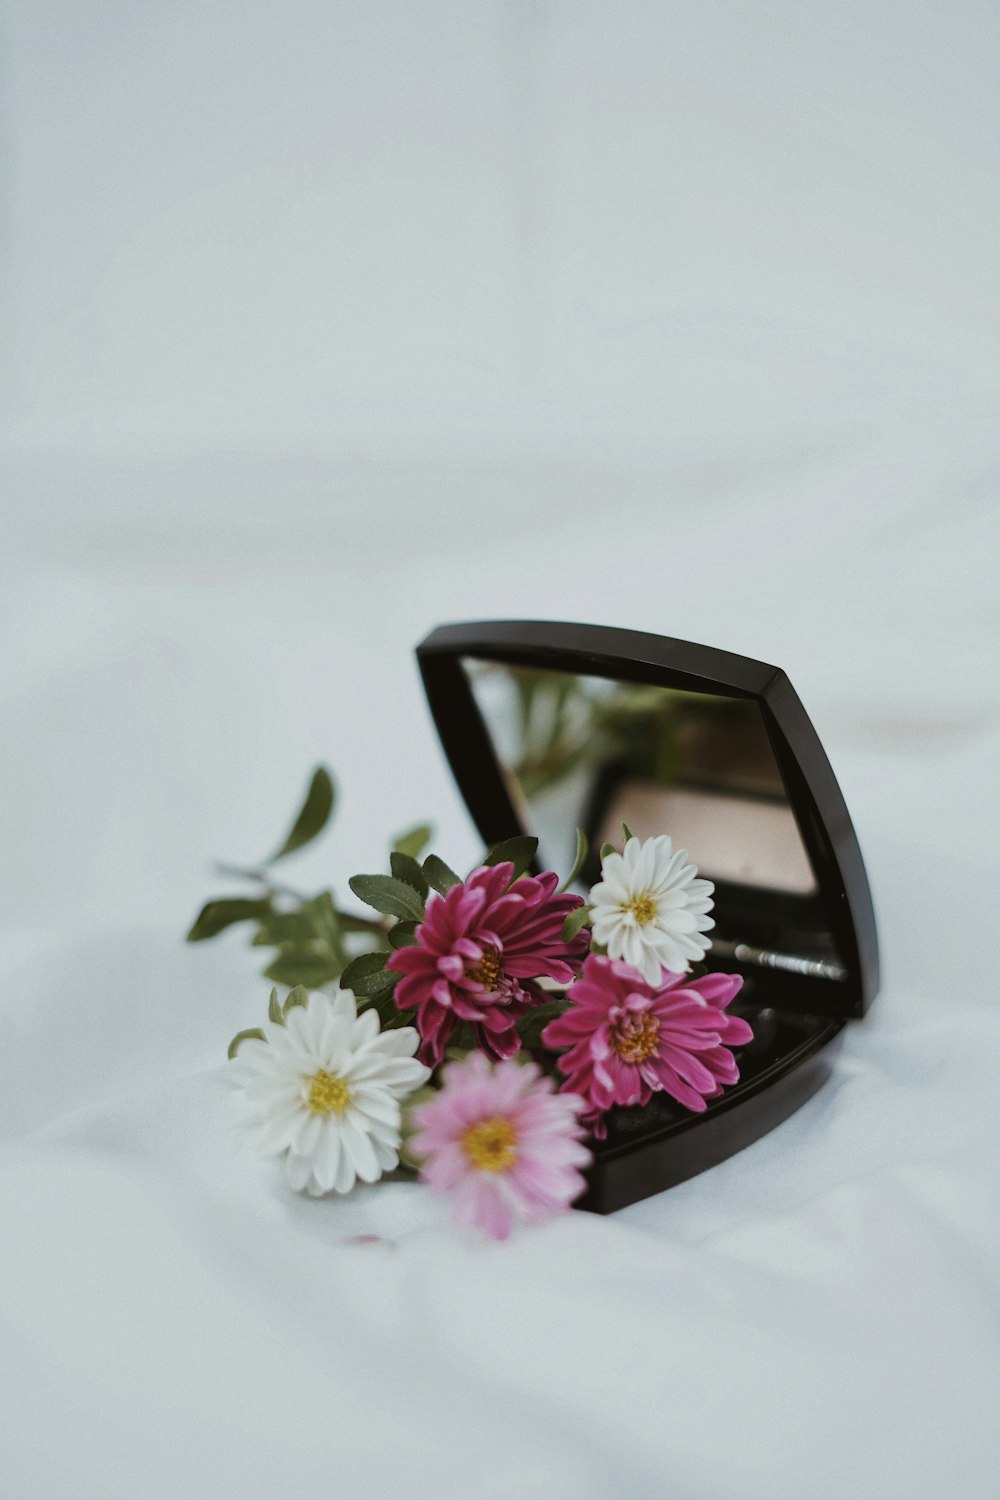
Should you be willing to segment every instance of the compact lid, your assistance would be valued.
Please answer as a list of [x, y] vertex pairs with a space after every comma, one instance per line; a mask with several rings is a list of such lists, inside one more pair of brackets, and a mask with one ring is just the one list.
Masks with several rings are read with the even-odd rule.
[[638, 837], [669, 833], [716, 886], [712, 946], [706, 964], [744, 973], [758, 1001], [801, 1013], [847, 1017], [862, 1015], [879, 987], [877, 938], [867, 875], [847, 808], [815, 730], [783, 671], [752, 659], [666, 637], [609, 627], [534, 621], [489, 621], [447, 625], [434, 630], [416, 649], [425, 689], [445, 753], [478, 829], [489, 844], [526, 832], [539, 836], [539, 863], [562, 870], [572, 863], [578, 826], [587, 833], [592, 854], [581, 875], [585, 885], [598, 879], [600, 844], [621, 841], [623, 822]]

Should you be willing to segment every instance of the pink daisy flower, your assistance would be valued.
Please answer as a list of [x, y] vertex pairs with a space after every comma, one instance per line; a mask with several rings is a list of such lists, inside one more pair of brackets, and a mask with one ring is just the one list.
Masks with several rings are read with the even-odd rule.
[[558, 1061], [568, 1088], [585, 1099], [588, 1119], [599, 1138], [607, 1133], [600, 1117], [612, 1106], [647, 1104], [654, 1093], [662, 1090], [692, 1111], [705, 1111], [706, 1101], [719, 1095], [725, 1086], [738, 1081], [738, 1069], [730, 1047], [751, 1041], [753, 1033], [746, 1020], [726, 1014], [726, 1009], [743, 984], [740, 976], [713, 973], [694, 980], [663, 970], [660, 984], [648, 984], [637, 970], [622, 961], [592, 954], [569, 994], [570, 1008], [547, 1025], [541, 1036], [544, 1046], [567, 1049]]
[[430, 900], [425, 921], [416, 928], [416, 945], [393, 952], [386, 965], [403, 975], [395, 990], [395, 1002], [400, 1009], [417, 1008], [416, 1026], [422, 1038], [420, 1059], [434, 1068], [441, 1061], [449, 1037], [459, 1021], [473, 1022], [481, 1045], [494, 1057], [511, 1057], [521, 1048], [515, 1022], [541, 998], [529, 981], [545, 976], [564, 985], [575, 979], [589, 945], [589, 933], [581, 932], [568, 945], [561, 936], [565, 915], [583, 904], [579, 896], [555, 893], [559, 877], [551, 871], [537, 877], [523, 876], [512, 885], [513, 864], [505, 862], [475, 869], [463, 883]]
[[557, 1093], [552, 1079], [542, 1075], [536, 1064], [504, 1061], [492, 1065], [482, 1052], [472, 1052], [462, 1061], [447, 1065], [442, 1072], [443, 1086], [434, 1098], [412, 1110], [418, 1132], [409, 1139], [408, 1150], [423, 1161], [420, 1176], [434, 1194], [454, 1193], [454, 1220], [461, 1226], [474, 1226], [495, 1239], [506, 1239], [514, 1222], [534, 1223], [567, 1210], [586, 1185], [579, 1169], [592, 1160], [581, 1140], [584, 1131], [578, 1120], [584, 1102], [569, 1092]]

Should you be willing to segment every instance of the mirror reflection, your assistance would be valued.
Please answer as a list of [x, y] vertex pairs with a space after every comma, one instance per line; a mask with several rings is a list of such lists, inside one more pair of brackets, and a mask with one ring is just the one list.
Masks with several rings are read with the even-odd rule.
[[680, 691], [659, 686], [468, 659], [464, 664], [521, 824], [539, 837], [542, 863], [563, 870], [572, 864], [577, 826], [587, 832], [591, 853], [581, 881], [587, 886], [599, 878], [599, 850], [604, 841], [620, 844], [622, 823], [640, 838], [668, 832], [716, 886], [717, 952], [726, 938], [795, 946], [800, 952], [829, 948], [829, 935], [817, 930], [816, 881], [757, 704], [744, 699]]

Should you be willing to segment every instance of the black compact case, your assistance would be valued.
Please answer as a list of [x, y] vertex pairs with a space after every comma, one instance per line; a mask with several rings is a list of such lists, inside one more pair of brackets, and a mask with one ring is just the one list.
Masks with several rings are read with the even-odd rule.
[[[542, 864], [564, 868], [580, 825], [596, 851], [603, 836], [620, 842], [622, 820], [639, 836], [669, 833], [715, 885], [714, 928], [705, 967], [742, 974], [744, 985], [731, 1009], [749, 1019], [755, 1039], [736, 1053], [741, 1079], [697, 1115], [659, 1094], [646, 1107], [611, 1111], [606, 1141], [595, 1142], [587, 1192], [577, 1206], [606, 1214], [705, 1170], [745, 1147], [792, 1114], [828, 1077], [845, 1022], [862, 1016], [878, 989], [877, 937], [867, 875], [848, 812], [821, 742], [783, 671], [749, 658], [665, 637], [609, 627], [530, 621], [450, 624], [434, 630], [416, 649], [425, 689], [445, 754], [475, 822], [488, 845], [525, 832], [539, 835]], [[594, 852], [582, 879], [596, 880], [600, 861]]]

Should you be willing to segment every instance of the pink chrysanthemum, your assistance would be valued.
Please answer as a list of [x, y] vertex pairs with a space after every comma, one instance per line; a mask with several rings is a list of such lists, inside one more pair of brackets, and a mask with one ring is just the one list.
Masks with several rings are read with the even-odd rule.
[[460, 1021], [474, 1022], [481, 1045], [494, 1057], [510, 1057], [521, 1048], [515, 1022], [540, 998], [529, 981], [545, 976], [565, 986], [575, 979], [589, 945], [589, 935], [582, 931], [568, 945], [561, 936], [565, 915], [583, 904], [580, 896], [554, 894], [559, 878], [551, 871], [536, 877], [523, 876], [511, 886], [514, 865], [505, 862], [475, 869], [463, 883], [430, 900], [425, 921], [416, 930], [416, 945], [395, 951], [386, 964], [403, 975], [395, 990], [395, 1002], [400, 1009], [417, 1008], [416, 1025], [422, 1039], [420, 1059], [432, 1067], [441, 1061], [449, 1036]]
[[557, 1093], [552, 1079], [542, 1075], [536, 1064], [505, 1061], [492, 1065], [482, 1052], [473, 1052], [463, 1061], [450, 1064], [442, 1072], [443, 1086], [434, 1098], [413, 1110], [418, 1132], [409, 1140], [408, 1151], [423, 1161], [420, 1177], [435, 1194], [454, 1193], [454, 1222], [476, 1227], [495, 1239], [506, 1239], [514, 1222], [534, 1223], [567, 1210], [586, 1185], [579, 1169], [590, 1162], [590, 1153], [580, 1141], [584, 1131], [578, 1120], [584, 1102], [569, 1092]]
[[544, 1046], [569, 1049], [558, 1060], [568, 1088], [586, 1100], [587, 1117], [598, 1137], [607, 1133], [600, 1117], [613, 1105], [645, 1105], [656, 1091], [664, 1091], [693, 1111], [700, 1111], [728, 1085], [738, 1081], [738, 1069], [730, 1047], [751, 1041], [753, 1033], [746, 1020], [726, 1014], [726, 1008], [742, 986], [741, 976], [712, 974], [693, 980], [662, 970], [662, 982], [652, 986], [626, 962], [592, 954], [569, 994], [570, 1008], [547, 1025], [541, 1036]]

